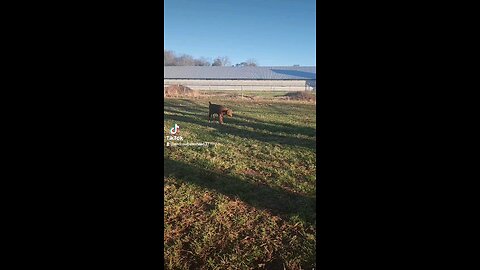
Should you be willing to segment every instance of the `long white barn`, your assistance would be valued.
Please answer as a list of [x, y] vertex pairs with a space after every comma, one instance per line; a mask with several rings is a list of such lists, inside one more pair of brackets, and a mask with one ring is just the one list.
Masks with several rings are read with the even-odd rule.
[[316, 67], [301, 67], [297, 66], [283, 67], [218, 67], [196, 66], [166, 66], [164, 70], [164, 86], [175, 85], [184, 85], [196, 90], [206, 91], [211, 90], [233, 90], [256, 91], [297, 91], [316, 90]]

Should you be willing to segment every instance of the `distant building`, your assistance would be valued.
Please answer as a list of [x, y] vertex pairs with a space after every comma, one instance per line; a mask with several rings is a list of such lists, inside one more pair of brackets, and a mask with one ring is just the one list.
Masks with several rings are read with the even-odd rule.
[[173, 85], [184, 85], [196, 90], [208, 91], [209, 90], [233, 90], [256, 91], [316, 91], [316, 67], [303, 67], [299, 66], [281, 67], [228, 67], [206, 66], [166, 66], [164, 73], [164, 86]]

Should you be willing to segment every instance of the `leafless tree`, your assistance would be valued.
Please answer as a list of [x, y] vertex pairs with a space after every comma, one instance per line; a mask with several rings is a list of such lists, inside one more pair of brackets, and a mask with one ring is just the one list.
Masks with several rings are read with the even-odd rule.
[[212, 66], [230, 66], [231, 64], [229, 58], [226, 56], [222, 56], [224, 57], [218, 57], [213, 61]]
[[194, 58], [192, 56], [184, 54], [185, 55], [179, 56], [181, 57], [176, 58], [176, 65], [181, 66], [193, 66], [194, 64]]
[[164, 51], [164, 66], [170, 66], [175, 65], [175, 53], [173, 51], [165, 50]]
[[239, 67], [254, 66], [258, 66], [258, 64], [256, 60], [254, 59], [249, 59], [244, 62], [239, 63], [234, 66]]
[[252, 58], [247, 60], [244, 62], [234, 65], [232, 65], [228, 57], [226, 56], [218, 57], [213, 60], [213, 62], [208, 59], [204, 57], [197, 59], [189, 55], [185, 54], [178, 56], [172, 51], [164, 49], [164, 66], [237, 66], [258, 66], [257, 60]]
[[251, 59], [246, 60], [246, 66], [258, 66], [258, 63], [256, 59], [251, 58]]
[[211, 62], [206, 58], [202, 57], [198, 59], [196, 59], [190, 55], [184, 54], [180, 56], [177, 56], [174, 51], [166, 50], [164, 48], [164, 66], [211, 66]]
[[195, 66], [211, 66], [211, 64], [209, 60], [203, 57], [199, 58], [201, 59], [195, 59]]

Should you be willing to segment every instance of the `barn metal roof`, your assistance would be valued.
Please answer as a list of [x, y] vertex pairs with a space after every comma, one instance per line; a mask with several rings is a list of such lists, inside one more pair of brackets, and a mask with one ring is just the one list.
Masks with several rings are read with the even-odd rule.
[[280, 66], [276, 67], [273, 66], [269, 67], [228, 67], [206, 66], [164, 66], [164, 79], [211, 79], [256, 80], [316, 80], [316, 67], [301, 67], [297, 66], [281, 67]]

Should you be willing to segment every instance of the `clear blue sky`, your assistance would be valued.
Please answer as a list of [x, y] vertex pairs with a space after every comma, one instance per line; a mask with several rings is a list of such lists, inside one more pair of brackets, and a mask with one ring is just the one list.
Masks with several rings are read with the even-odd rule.
[[316, 66], [316, 5], [315, 0], [164, 0], [164, 49], [172, 50], [179, 54], [189, 54], [196, 58], [205, 57], [212, 59], [218, 56], [228, 56], [232, 64], [240, 63], [250, 58], [256, 59], [261, 66], [290, 66], [296, 64], [303, 66]]

